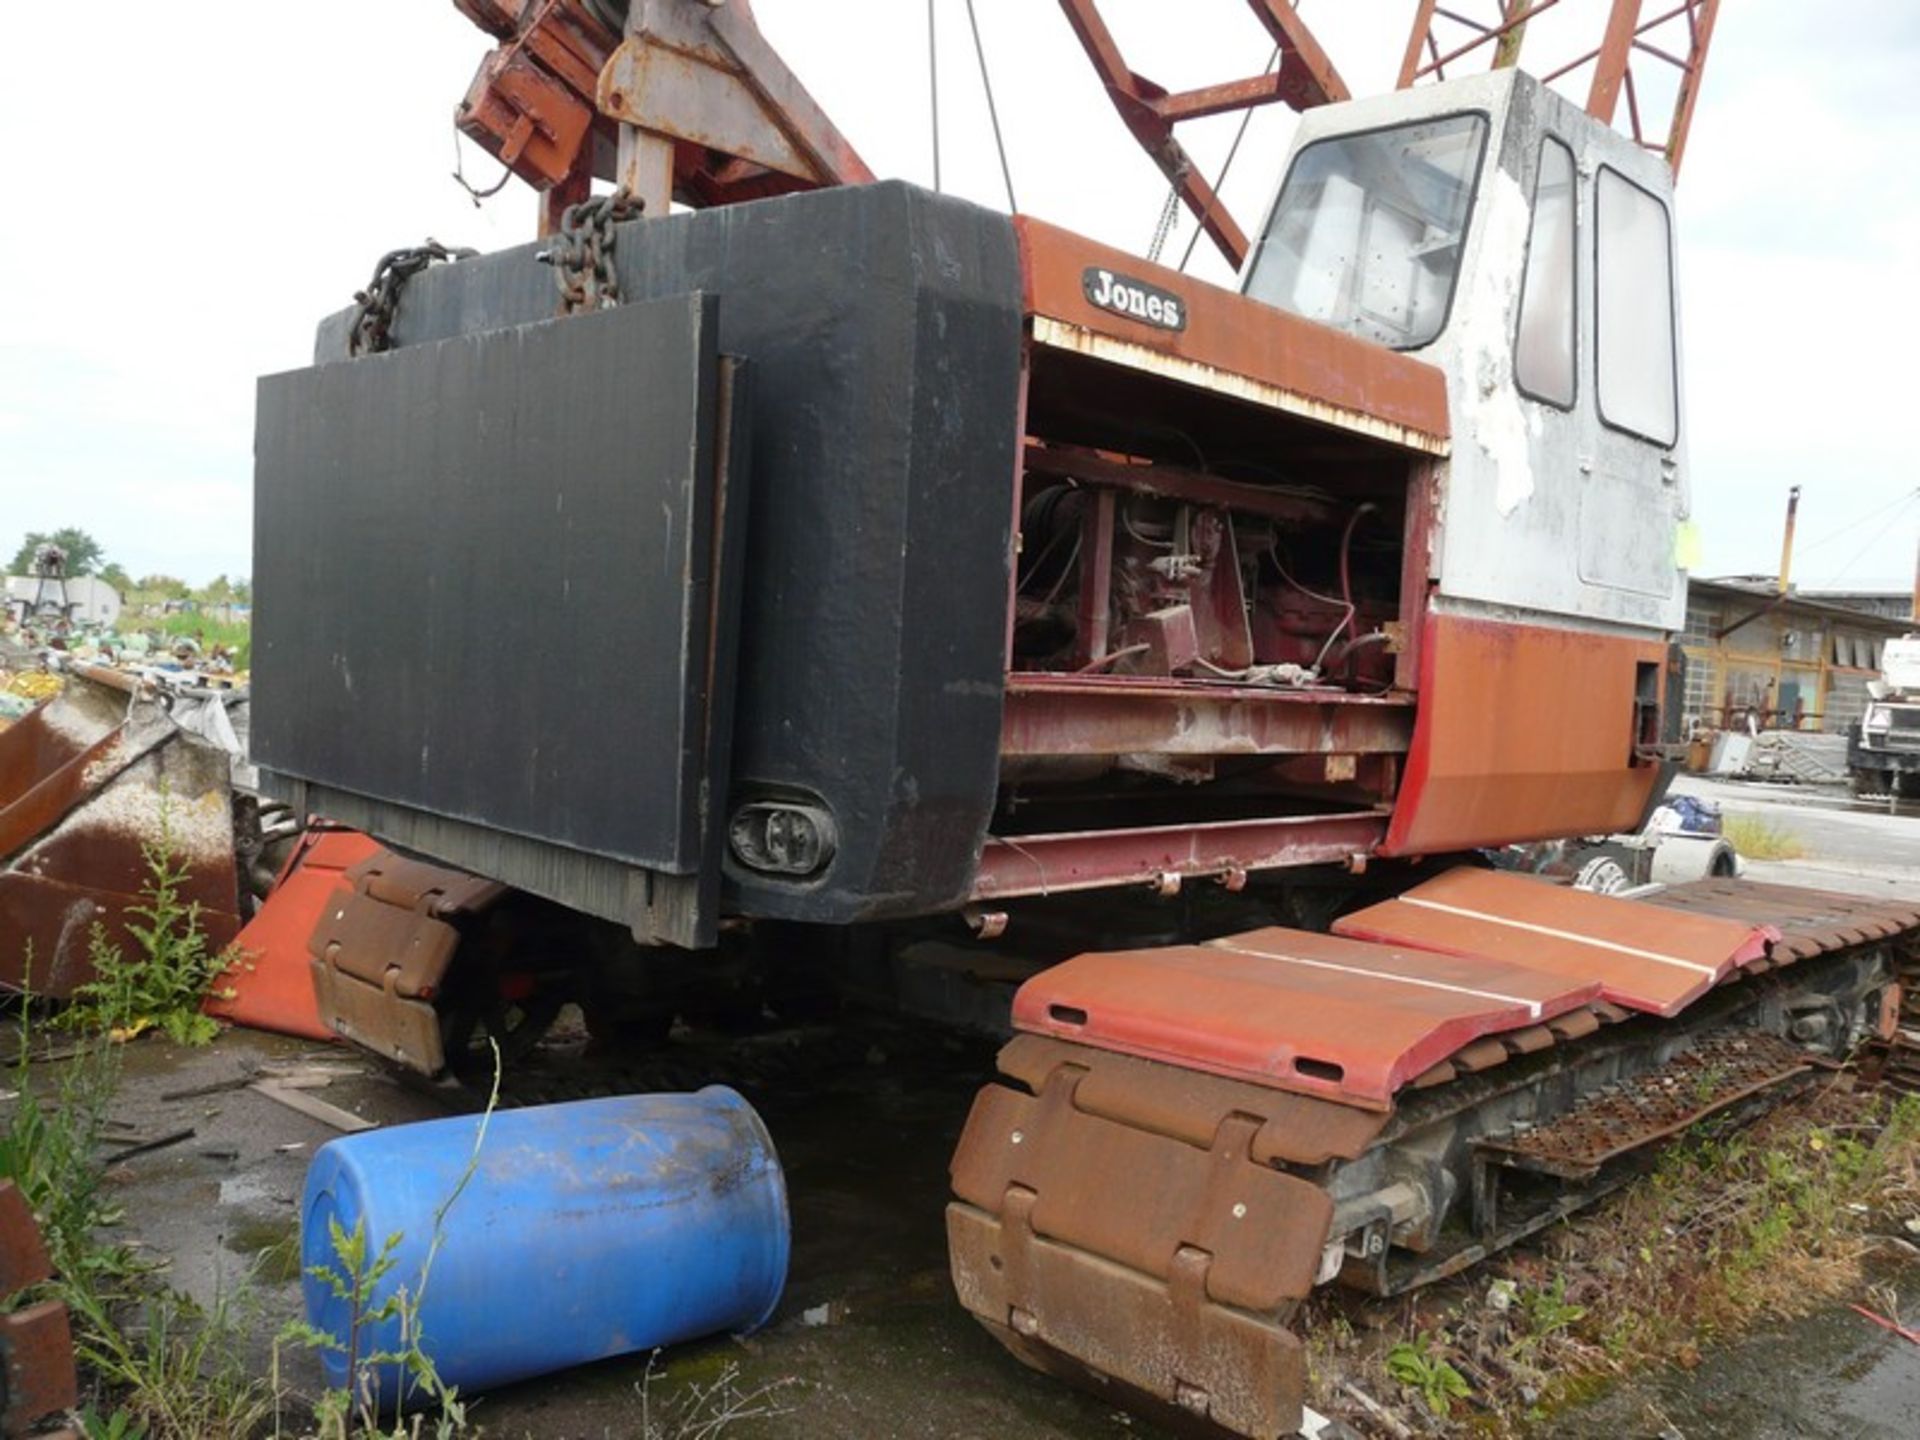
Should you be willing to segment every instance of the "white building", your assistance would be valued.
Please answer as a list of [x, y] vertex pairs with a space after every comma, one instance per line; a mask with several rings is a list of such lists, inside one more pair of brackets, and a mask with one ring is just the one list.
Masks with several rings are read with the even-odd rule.
[[64, 583], [67, 602], [72, 606], [72, 619], [77, 624], [112, 628], [116, 625], [123, 606], [122, 598], [115, 588], [97, 577], [87, 576], [44, 582], [32, 576], [9, 576], [6, 580], [6, 597], [13, 614], [18, 618], [25, 609], [33, 606], [43, 584], [55, 590]]

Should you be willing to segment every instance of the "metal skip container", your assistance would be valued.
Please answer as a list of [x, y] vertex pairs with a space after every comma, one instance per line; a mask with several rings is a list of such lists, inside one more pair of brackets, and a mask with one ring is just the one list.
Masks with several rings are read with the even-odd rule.
[[[403, 1349], [401, 1318], [366, 1323], [398, 1291], [420, 1298], [410, 1332], [445, 1384], [469, 1393], [552, 1371], [716, 1333], [752, 1331], [770, 1318], [785, 1285], [790, 1239], [784, 1178], [770, 1138], [755, 1110], [730, 1088], [713, 1086], [692, 1094], [637, 1095], [507, 1111], [493, 1115], [474, 1161], [482, 1116], [461, 1117], [366, 1132], [329, 1142], [313, 1158], [303, 1196], [301, 1241], [306, 1319], [344, 1346], [353, 1331], [356, 1362]], [[334, 1242], [335, 1227], [348, 1236], [363, 1226], [368, 1267], [393, 1235], [392, 1266], [356, 1308], [316, 1267], [353, 1289]], [[426, 1397], [404, 1393], [398, 1365], [372, 1370], [383, 1409]], [[349, 1384], [345, 1349], [321, 1351], [329, 1387]]]

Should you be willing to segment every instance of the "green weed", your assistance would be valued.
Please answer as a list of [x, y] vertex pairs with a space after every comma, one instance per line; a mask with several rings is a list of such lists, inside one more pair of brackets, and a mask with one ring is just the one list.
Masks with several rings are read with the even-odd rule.
[[225, 1294], [208, 1309], [178, 1291], [160, 1290], [124, 1306], [83, 1287], [62, 1287], [76, 1325], [76, 1354], [86, 1372], [121, 1401], [107, 1425], [124, 1422], [121, 1436], [158, 1440], [252, 1440], [274, 1415], [276, 1395], [268, 1381], [249, 1374], [244, 1357], [253, 1318], [233, 1295]]
[[[421, 1413], [397, 1422], [391, 1432], [381, 1429], [384, 1413], [431, 1409], [434, 1440], [450, 1440], [467, 1432], [466, 1412], [456, 1387], [445, 1384], [424, 1348], [420, 1320], [435, 1261], [443, 1245], [448, 1214], [473, 1179], [498, 1100], [502, 1063], [498, 1047], [493, 1041], [494, 1082], [465, 1168], [457, 1183], [435, 1211], [426, 1255], [414, 1283], [395, 1286], [383, 1299], [376, 1298], [398, 1263], [394, 1257], [405, 1236], [391, 1233], [374, 1249], [361, 1218], [350, 1231], [330, 1217], [328, 1242], [333, 1262], [308, 1267], [306, 1273], [347, 1306], [347, 1334], [332, 1335], [302, 1320], [283, 1328], [281, 1341], [343, 1356], [347, 1386], [325, 1393], [315, 1407], [322, 1440], [351, 1440], [357, 1433], [389, 1440], [420, 1440], [427, 1422]], [[397, 1321], [399, 1342], [391, 1349], [369, 1349], [365, 1342], [368, 1332]]]
[[18, 1046], [8, 1084], [17, 1096], [0, 1139], [0, 1179], [12, 1179], [37, 1218], [53, 1264], [65, 1283], [95, 1292], [128, 1279], [138, 1269], [126, 1247], [104, 1243], [96, 1233], [119, 1222], [120, 1212], [104, 1197], [98, 1153], [120, 1073], [117, 1049], [102, 1041], [84, 1042], [55, 1068], [52, 1084], [41, 1083], [33, 1066], [38, 1033], [30, 987], [32, 958], [29, 952], [26, 969], [30, 992], [19, 1001]]
[[1432, 1353], [1432, 1337], [1423, 1334], [1414, 1342], [1401, 1342], [1394, 1345], [1386, 1356], [1385, 1367], [1389, 1376], [1398, 1383], [1419, 1393], [1432, 1413], [1442, 1419], [1451, 1415], [1454, 1400], [1466, 1398], [1472, 1393], [1464, 1377], [1446, 1360]]
[[232, 955], [213, 951], [201, 923], [200, 904], [181, 900], [191, 872], [172, 843], [166, 798], [162, 796], [160, 839], [142, 847], [146, 872], [137, 903], [127, 908], [126, 928], [136, 947], [132, 956], [110, 942], [104, 927], [95, 924], [89, 942], [94, 979], [75, 988], [74, 1004], [59, 1018], [66, 1027], [125, 1036], [156, 1027], [179, 1045], [209, 1045], [219, 1032], [219, 1023], [202, 1012], [202, 1004], [232, 963]]

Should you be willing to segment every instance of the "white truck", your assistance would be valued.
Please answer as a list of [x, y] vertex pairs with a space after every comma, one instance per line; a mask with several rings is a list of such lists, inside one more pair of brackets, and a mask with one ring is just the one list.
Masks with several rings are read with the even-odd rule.
[[1920, 796], [1920, 634], [1888, 641], [1883, 648], [1881, 679], [1869, 683], [1870, 701], [1862, 717], [1849, 731], [1848, 768], [1850, 787], [1855, 795], [1885, 795], [1896, 799]]

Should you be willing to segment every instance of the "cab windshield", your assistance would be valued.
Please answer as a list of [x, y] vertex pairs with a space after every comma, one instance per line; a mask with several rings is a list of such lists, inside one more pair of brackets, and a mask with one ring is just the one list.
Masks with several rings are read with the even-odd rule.
[[1425, 346], [1440, 334], [1449, 310], [1487, 129], [1485, 117], [1467, 114], [1313, 142], [1298, 153], [1252, 260], [1245, 288], [1255, 298], [1398, 350]]

